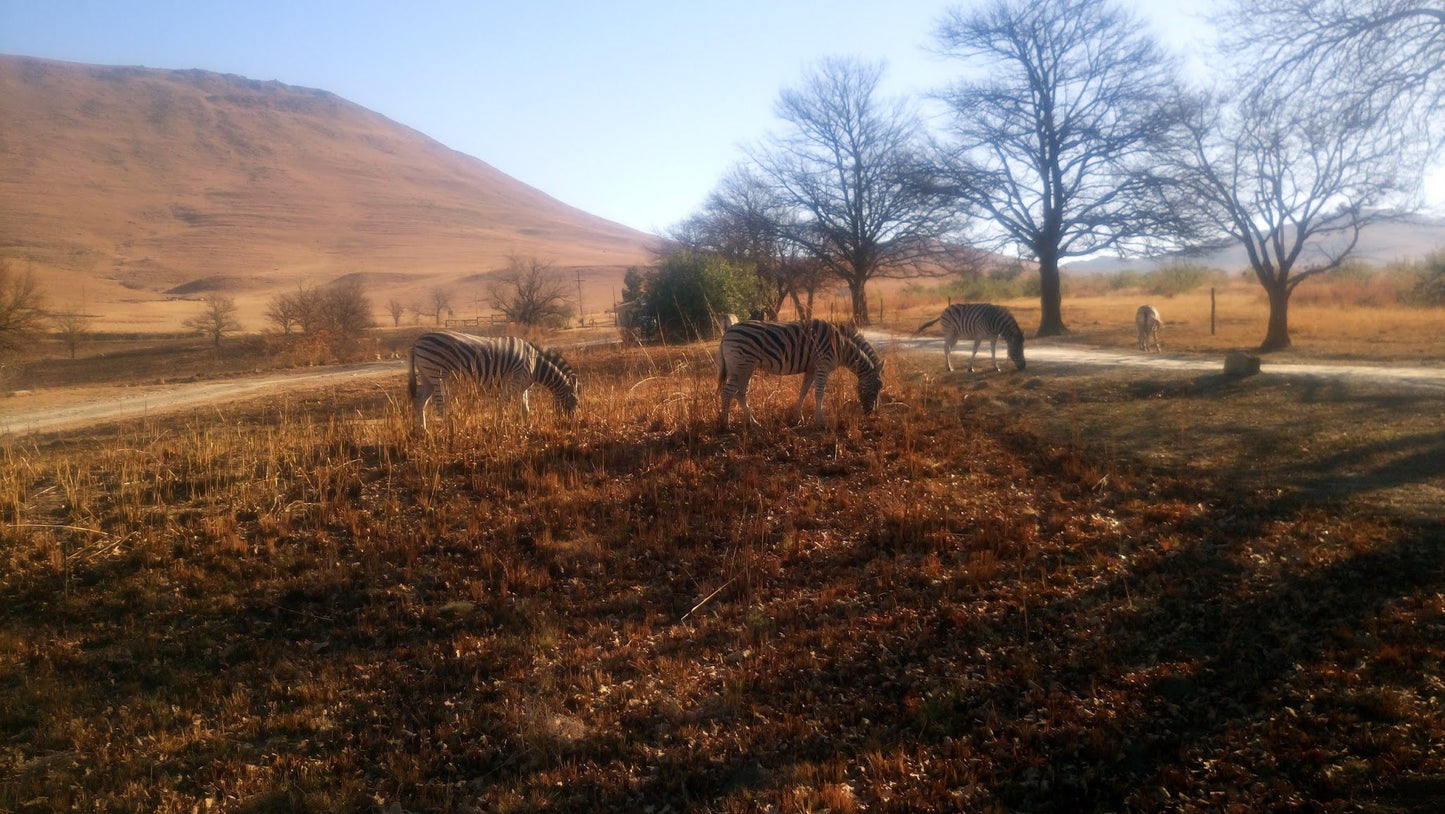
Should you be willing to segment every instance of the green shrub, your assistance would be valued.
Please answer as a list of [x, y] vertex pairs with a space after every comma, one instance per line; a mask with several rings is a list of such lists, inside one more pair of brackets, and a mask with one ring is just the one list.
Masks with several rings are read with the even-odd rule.
[[1445, 249], [1438, 249], [1426, 257], [1420, 265], [1418, 278], [1410, 293], [1410, 300], [1415, 304], [1431, 306], [1445, 305]]
[[765, 299], [756, 274], [750, 266], [731, 263], [719, 256], [683, 250], [672, 254], [647, 278], [644, 288], [643, 327], [647, 333], [656, 332], [665, 341], [692, 341], [717, 337], [722, 321], [727, 314], [745, 318], [764, 307]]
[[1145, 276], [1133, 269], [1122, 269], [1106, 276], [1109, 291], [1117, 291], [1142, 286]]
[[1213, 272], [1202, 266], [1184, 263], [1174, 263], [1154, 270], [1145, 275], [1144, 282], [1145, 289], [1148, 293], [1159, 296], [1170, 297], [1191, 291], [1203, 285], [1214, 277]]

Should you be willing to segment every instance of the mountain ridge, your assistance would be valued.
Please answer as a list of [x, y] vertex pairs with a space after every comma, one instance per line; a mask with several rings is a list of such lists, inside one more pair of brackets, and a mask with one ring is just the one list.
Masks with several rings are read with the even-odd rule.
[[349, 274], [382, 281], [371, 297], [419, 299], [431, 288], [457, 288], [461, 277], [501, 269], [512, 256], [534, 257], [583, 274], [595, 291], [616, 282], [627, 265], [647, 262], [657, 238], [571, 207], [481, 161], [328, 91], [195, 69], [177, 71], [130, 66], [100, 66], [0, 54], [0, 214], [0, 255], [21, 270], [32, 269], [55, 301], [85, 286], [89, 309], [144, 323], [174, 323], [192, 308], [174, 302], [187, 286], [230, 280], [244, 315], [258, 315], [266, 298], [299, 283], [323, 284]]

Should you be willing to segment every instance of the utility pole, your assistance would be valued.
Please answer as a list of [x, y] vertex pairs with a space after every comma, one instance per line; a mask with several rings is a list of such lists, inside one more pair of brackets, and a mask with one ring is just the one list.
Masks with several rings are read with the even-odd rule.
[[577, 300], [579, 320], [579, 327], [585, 327], [585, 322], [582, 295], [582, 280], [581, 269], [579, 266], [576, 271], [577, 275], [577, 284], [578, 296]]

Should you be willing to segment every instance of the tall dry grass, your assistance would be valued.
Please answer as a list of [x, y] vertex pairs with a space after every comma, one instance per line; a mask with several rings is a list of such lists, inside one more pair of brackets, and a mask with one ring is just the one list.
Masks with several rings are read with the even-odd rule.
[[1416, 665], [1445, 657], [1433, 628], [1441, 586], [1414, 528], [1377, 517], [1291, 506], [1193, 470], [1181, 479], [1030, 430], [1030, 413], [1070, 397], [1031, 375], [940, 376], [936, 362], [887, 354], [885, 404], [862, 417], [846, 372], [829, 389], [826, 425], [796, 427], [787, 412], [799, 380], [757, 377], [753, 399], [761, 429], [719, 435], [712, 347], [579, 349], [567, 355], [583, 377], [583, 408], [569, 419], [540, 394], [527, 423], [512, 404], [456, 404], [431, 433], [415, 432], [400, 382], [199, 412], [179, 421], [144, 421], [84, 437], [0, 446], [0, 810], [248, 811], [819, 810], [1158, 808], [1178, 800], [1269, 808], [1308, 798], [1343, 807], [1370, 802], [1368, 779], [1440, 772], [1445, 757], [1428, 745], [1445, 724]]

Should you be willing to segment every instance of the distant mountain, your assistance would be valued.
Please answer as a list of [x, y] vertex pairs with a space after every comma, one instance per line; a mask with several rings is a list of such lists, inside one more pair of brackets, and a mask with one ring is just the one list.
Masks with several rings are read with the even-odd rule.
[[[1374, 224], [1365, 229], [1352, 256], [1374, 265], [1383, 266], [1396, 262], [1417, 260], [1435, 250], [1445, 248], [1445, 218], [1413, 216], [1405, 219]], [[1177, 253], [1151, 259], [1138, 258], [1129, 259], [1107, 256], [1066, 264], [1063, 270], [1074, 273], [1110, 273], [1124, 269], [1146, 271], [1166, 264], [1182, 262], [1230, 271], [1238, 271], [1248, 268], [1247, 254], [1241, 245], [1233, 245], [1222, 249], [1200, 253]]]
[[472, 157], [458, 153], [415, 131], [327, 92], [206, 72], [94, 66], [0, 55], [0, 254], [15, 270], [33, 269], [53, 303], [63, 306], [85, 294], [86, 309], [116, 323], [169, 325], [195, 309], [174, 300], [227, 292], [255, 319], [264, 301], [277, 291], [357, 274], [370, 288], [378, 311], [388, 296], [417, 301], [434, 288], [453, 290], [453, 309], [470, 312], [486, 292], [461, 285], [461, 278], [502, 268], [509, 256], [538, 257], [586, 278], [596, 300], [587, 310], [602, 311], [602, 295], [628, 265], [647, 261], [656, 238], [570, 207]]

